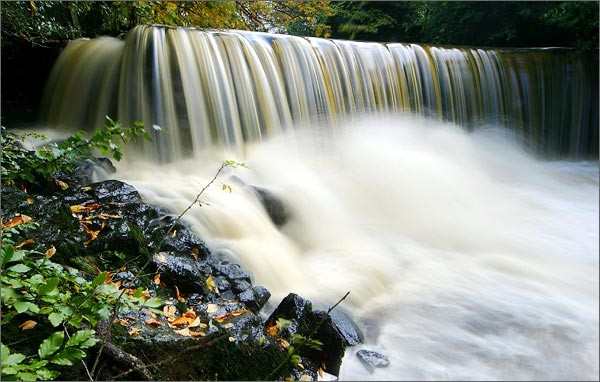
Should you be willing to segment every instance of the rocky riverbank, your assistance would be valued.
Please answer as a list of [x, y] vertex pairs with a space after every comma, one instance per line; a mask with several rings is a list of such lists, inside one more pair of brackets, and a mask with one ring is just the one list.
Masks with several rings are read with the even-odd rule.
[[[157, 297], [163, 302], [158, 309], [142, 309], [114, 315], [95, 330], [107, 344], [99, 343], [88, 356], [87, 364], [93, 363], [100, 350], [96, 379], [118, 379], [203, 380], [209, 379], [248, 380], [286, 378], [315, 380], [326, 374], [337, 375], [346, 346], [359, 343], [361, 336], [351, 321], [339, 318], [333, 319], [324, 311], [313, 311], [311, 302], [293, 294], [288, 295], [266, 320], [261, 315], [261, 310], [271, 295], [267, 289], [253, 284], [251, 276], [238, 265], [211, 253], [202, 240], [175, 218], [174, 211], [167, 211], [145, 203], [133, 186], [114, 180], [91, 183], [94, 171], [111, 172], [113, 167], [107, 159], [84, 162], [74, 174], [56, 174], [51, 185], [37, 191], [5, 187], [2, 191], [2, 213], [4, 222], [20, 214], [30, 217], [39, 226], [31, 233], [28, 245], [41, 250], [51, 247], [57, 249], [53, 261], [78, 270], [82, 276], [90, 278], [102, 271], [108, 271], [111, 277], [108, 281], [127, 293], [141, 287], [148, 298]], [[285, 218], [274, 197], [263, 190], [262, 194], [266, 210], [280, 224]], [[80, 364], [65, 370], [61, 377], [65, 379], [87, 379], [85, 368]], [[11, 331], [7, 330], [2, 342], [14, 342], [17, 338], [9, 338]]]

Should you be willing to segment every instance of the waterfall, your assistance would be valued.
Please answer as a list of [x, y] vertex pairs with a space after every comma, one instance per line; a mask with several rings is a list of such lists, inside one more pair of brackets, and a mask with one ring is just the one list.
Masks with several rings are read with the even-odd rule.
[[328, 123], [360, 113], [412, 112], [473, 128], [486, 123], [501, 124], [511, 128], [536, 151], [547, 156], [598, 157], [598, 95], [597, 61], [583, 54], [564, 49], [485, 49], [429, 46], [413, 44], [358, 42], [239, 31], [213, 31], [155, 26], [138, 26], [129, 33], [125, 41], [107, 37], [75, 40], [67, 46], [54, 67], [44, 96], [43, 115], [50, 127], [89, 128], [102, 126], [106, 114], [126, 124], [141, 119], [154, 133], [154, 140], [145, 149], [149, 156], [165, 161], [183, 158], [210, 146], [221, 146], [242, 150], [245, 142], [258, 141], [303, 121]]

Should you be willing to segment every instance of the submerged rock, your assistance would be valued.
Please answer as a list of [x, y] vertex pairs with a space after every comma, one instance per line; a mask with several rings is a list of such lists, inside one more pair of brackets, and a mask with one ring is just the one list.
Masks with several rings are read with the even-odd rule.
[[289, 212], [281, 198], [277, 197], [273, 192], [268, 190], [264, 188], [253, 186], [253, 188], [266, 211], [273, 223], [277, 226], [282, 226], [288, 222], [289, 218]]
[[384, 355], [377, 352], [363, 349], [364, 350], [359, 350], [356, 354], [359, 359], [368, 370], [372, 372], [374, 371], [374, 368], [381, 368], [389, 366], [390, 362], [388, 358]]

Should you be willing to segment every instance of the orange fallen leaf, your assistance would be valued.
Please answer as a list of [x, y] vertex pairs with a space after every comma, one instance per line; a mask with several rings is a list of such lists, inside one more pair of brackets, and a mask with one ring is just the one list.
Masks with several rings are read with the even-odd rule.
[[15, 248], [19, 249], [25, 246], [26, 246], [30, 245], [34, 243], [34, 240], [32, 239], [27, 239], [18, 244]]
[[145, 324], [155, 327], [160, 326], [160, 321], [154, 318], [150, 318], [146, 320], [145, 319]]
[[113, 218], [116, 219], [122, 218], [122, 216], [118, 214], [112, 214], [101, 212], [98, 216], [99, 219], [106, 220]]
[[248, 312], [247, 309], [243, 308], [231, 312], [220, 315], [215, 317], [215, 320], [220, 323], [222, 322], [230, 319], [244, 314]]
[[74, 205], [70, 206], [70, 208], [71, 212], [76, 214], [79, 213], [86, 213], [97, 209], [101, 207], [100, 203], [95, 203], [91, 202], [93, 203], [85, 203], [81, 205]]
[[115, 322], [113, 323], [117, 323], [121, 325], [121, 326], [128, 327], [130, 322], [125, 319], [117, 319], [113, 321]]
[[206, 324], [202, 324], [200, 320], [200, 317], [196, 317], [189, 325], [188, 327], [190, 328], [201, 327], [202, 325], [206, 326]]
[[139, 335], [140, 333], [140, 329], [136, 327], [132, 327], [128, 332], [129, 335], [134, 337]]
[[51, 258], [56, 252], [56, 248], [53, 246], [52, 246], [45, 252], [45, 256], [49, 258]]
[[5, 223], [1, 224], [3, 228], [11, 228], [16, 226], [22, 224], [30, 222], [32, 218], [26, 215], [22, 214], [17, 214], [17, 215], [10, 219]]
[[20, 324], [18, 327], [23, 330], [29, 330], [34, 328], [37, 324], [37, 322], [32, 320], [27, 320]]
[[272, 337], [274, 337], [278, 335], [279, 331], [279, 329], [276, 323], [272, 323], [272, 324], [265, 327], [265, 330], [268, 335]]
[[206, 332], [200, 331], [193, 331], [188, 329], [191, 336], [194, 337], [198, 337], [205, 336], [206, 334]]
[[160, 277], [160, 273], [158, 273], [154, 276], [153, 281], [155, 285], [160, 285], [161, 281]]
[[197, 316], [196, 312], [192, 309], [190, 309], [181, 316], [193, 319], [197, 317]]

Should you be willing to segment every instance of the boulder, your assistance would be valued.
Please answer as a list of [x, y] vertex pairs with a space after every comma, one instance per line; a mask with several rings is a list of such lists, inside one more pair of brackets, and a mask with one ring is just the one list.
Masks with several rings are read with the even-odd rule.
[[373, 372], [375, 368], [381, 368], [389, 366], [390, 362], [388, 358], [384, 355], [374, 351], [368, 350], [362, 349], [364, 350], [359, 350], [356, 354], [359, 359], [364, 366], [371, 372]]
[[282, 329], [280, 335], [287, 340], [291, 340], [292, 335], [297, 334], [319, 341], [323, 344], [320, 350], [303, 347], [300, 354], [310, 359], [312, 363], [319, 366], [323, 365], [326, 372], [334, 375], [338, 375], [346, 345], [344, 338], [339, 332], [333, 322], [331, 317], [325, 311], [313, 311], [311, 302], [295, 294], [291, 293], [286, 296], [267, 320], [266, 325], [267, 328], [276, 324], [278, 319], [281, 318], [291, 321], [288, 327]]
[[279, 227], [287, 223], [289, 219], [289, 212], [282, 200], [271, 191], [267, 190], [267, 189], [255, 186], [252, 186], [263, 206], [274, 224]]

